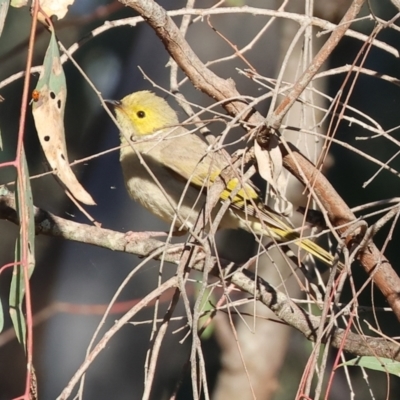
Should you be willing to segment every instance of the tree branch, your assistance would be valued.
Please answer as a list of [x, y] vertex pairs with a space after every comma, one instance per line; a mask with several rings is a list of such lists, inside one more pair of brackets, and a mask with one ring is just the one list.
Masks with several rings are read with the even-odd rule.
[[[178, 28], [163, 8], [151, 0], [119, 0], [124, 4], [136, 10], [149, 24], [160, 38], [169, 53], [189, 78], [194, 86], [208, 95], [218, 101], [226, 101], [223, 105], [227, 112], [234, 116], [241, 115], [241, 119], [255, 126], [264, 126], [265, 121], [263, 117], [253, 109], [249, 109], [248, 103], [243, 100], [235, 88], [233, 81], [223, 79], [212, 72], [202, 63], [181, 34]], [[308, 188], [313, 188], [312, 194], [318, 196], [318, 203], [328, 210], [328, 216], [334, 226], [339, 226], [357, 220], [348, 207], [328, 181], [310, 161], [305, 158], [295, 146], [291, 145], [291, 152], [282, 147], [283, 165]], [[385, 296], [399, 321], [400, 321], [400, 280], [388, 261], [371, 242], [369, 246], [362, 253], [359, 258], [366, 272], [371, 276], [378, 287]], [[351, 21], [355, 19], [365, 0], [354, 0], [342, 20], [344, 25], [339, 24], [338, 30], [333, 32], [324, 49], [317, 60], [313, 60], [307, 71], [307, 75], [300, 78], [293, 88], [290, 99], [284, 100], [278, 108], [276, 120], [281, 120], [293, 103], [304, 89], [318, 71], [319, 67], [338, 43], [345, 33]], [[265, 129], [262, 135], [267, 137], [272, 133]], [[353, 241], [353, 236], [346, 239], [346, 245]], [[345, 228], [338, 230], [343, 233]]]
[[[112, 250], [135, 254], [142, 257], [152, 256], [156, 260], [161, 260], [178, 265], [181, 259], [181, 255], [185, 248], [184, 244], [171, 245], [152, 239], [128, 241], [124, 233], [71, 221], [57, 216], [44, 210], [35, 207], [35, 225], [37, 233], [49, 236], [60, 237], [77, 242], [95, 245]], [[220, 279], [233, 284], [241, 290], [249, 294], [273, 311], [278, 318], [299, 331], [310, 341], [315, 341], [317, 337], [317, 331], [321, 323], [321, 318], [310, 314], [296, 304], [285, 294], [277, 290], [266, 281], [250, 272], [226, 260], [213, 258], [210, 273]], [[324, 344], [330, 336], [333, 347], [342, 349], [355, 355], [384, 357], [400, 361], [400, 346], [393, 342], [380, 338], [356, 334], [334, 326], [327, 326], [323, 340]], [[0, 199], [0, 218], [18, 224], [14, 194], [2, 188]], [[188, 267], [203, 272], [205, 264], [210, 256], [198, 250], [195, 255], [188, 263]]]

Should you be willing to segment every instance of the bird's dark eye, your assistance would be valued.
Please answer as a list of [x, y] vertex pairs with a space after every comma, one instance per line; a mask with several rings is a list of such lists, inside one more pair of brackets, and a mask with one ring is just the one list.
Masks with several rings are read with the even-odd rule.
[[141, 110], [137, 112], [137, 113], [138, 118], [142, 118], [141, 119], [145, 117], [146, 115], [144, 111]]

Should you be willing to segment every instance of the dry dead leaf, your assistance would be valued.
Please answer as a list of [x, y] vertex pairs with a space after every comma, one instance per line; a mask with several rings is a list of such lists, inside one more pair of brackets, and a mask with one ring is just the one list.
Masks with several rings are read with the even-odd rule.
[[282, 155], [278, 145], [278, 138], [274, 136], [271, 136], [267, 149], [263, 149], [255, 139], [254, 146], [255, 155], [257, 162], [258, 170], [262, 178], [268, 182], [270, 190], [269, 195], [270, 202], [268, 203], [271, 208], [280, 213], [287, 216], [291, 215], [293, 210], [292, 204], [285, 197], [286, 182], [282, 173], [283, 168]]
[[95, 204], [94, 200], [78, 181], [70, 167], [68, 160], [64, 129], [64, 113], [67, 91], [64, 73], [61, 65], [57, 42], [53, 33], [45, 58], [42, 71], [36, 88], [33, 93], [33, 103], [32, 110], [35, 123], [41, 145], [48, 161], [51, 166], [60, 180], [77, 200], [85, 204], [91, 205]]
[[40, 2], [40, 6], [42, 10], [46, 13], [48, 17], [55, 16], [60, 20], [60, 19], [65, 18], [64, 17], [68, 11], [68, 6], [69, 6], [73, 4], [75, 0], [41, 0]]

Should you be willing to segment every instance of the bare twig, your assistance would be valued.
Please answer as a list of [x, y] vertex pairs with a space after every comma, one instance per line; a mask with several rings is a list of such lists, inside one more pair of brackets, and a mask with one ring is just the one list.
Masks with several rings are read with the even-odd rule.
[[[165, 243], [152, 239], [127, 242], [125, 233], [123, 233], [84, 224], [73, 222], [36, 208], [35, 212], [37, 234], [62, 237], [66, 239], [99, 246], [115, 251], [120, 251], [134, 254], [145, 257], [153, 253], [154, 259], [162, 259], [167, 262], [178, 265], [181, 259], [182, 250], [185, 245], [179, 244], [175, 245], [169, 244], [167, 249]], [[209, 260], [212, 264], [209, 273], [233, 284], [243, 291], [248, 293], [269, 308], [283, 321], [301, 332], [310, 340], [315, 341], [317, 336], [317, 331], [321, 323], [320, 317], [311, 315], [297, 305], [285, 294], [278, 291], [265, 281], [246, 270], [232, 266], [231, 262], [213, 257]], [[344, 342], [343, 349], [356, 355], [377, 355], [381, 357], [392, 358], [400, 361], [400, 353], [397, 345], [388, 343], [384, 340], [346, 332], [339, 328], [330, 327], [321, 342], [325, 343], [327, 335], [332, 336], [332, 346], [339, 347]], [[0, 196], [0, 218], [17, 223], [16, 217], [14, 196], [10, 194]], [[190, 268], [200, 271], [204, 270], [205, 260], [208, 256], [199, 251], [195, 258], [191, 260]], [[224, 274], [227, 267], [229, 271], [228, 275]], [[151, 299], [146, 297], [146, 301], [152, 301], [153, 297]]]
[[[168, 51], [180, 67], [188, 76], [194, 85], [218, 101], [226, 100], [224, 107], [231, 115], [243, 114], [242, 120], [250, 122], [256, 126], [261, 126], [264, 120], [258, 113], [246, 110], [247, 102], [229, 99], [238, 99], [240, 96], [231, 80], [225, 80], [217, 76], [205, 67], [180, 33], [178, 28], [163, 8], [151, 0], [124, 0], [123, 3], [133, 8], [142, 15], [160, 38]], [[310, 190], [312, 194], [316, 196], [326, 212], [329, 219], [334, 226], [343, 225], [355, 220], [355, 217], [346, 204], [326, 179], [294, 146], [290, 145], [290, 152], [285, 146], [281, 147], [284, 166]], [[269, 125], [277, 127], [288, 110], [288, 105], [293, 103], [298, 96], [318, 71], [319, 67], [344, 35], [347, 28], [357, 15], [365, 0], [354, 0], [338, 27], [319, 54], [317, 58], [298, 81], [292, 91], [276, 110], [275, 122]], [[374, 271], [374, 281], [386, 298], [400, 321], [400, 299], [398, 295], [400, 291], [400, 280], [386, 258], [371, 244], [368, 249], [358, 257], [369, 275]], [[347, 238], [346, 244], [350, 242], [353, 238]]]

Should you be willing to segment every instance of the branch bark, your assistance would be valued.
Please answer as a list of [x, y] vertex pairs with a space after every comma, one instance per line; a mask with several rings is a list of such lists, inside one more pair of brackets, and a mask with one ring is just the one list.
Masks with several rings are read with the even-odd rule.
[[[54, 215], [35, 206], [35, 225], [37, 234], [59, 237], [77, 242], [95, 245], [115, 251], [120, 251], [144, 257], [152, 256], [155, 260], [162, 260], [178, 266], [181, 260], [181, 255], [185, 248], [184, 244], [168, 245], [160, 241], [152, 239], [128, 240], [124, 233], [71, 221]], [[275, 315], [290, 326], [298, 330], [310, 341], [315, 341], [317, 337], [317, 331], [322, 322], [320, 317], [312, 315], [293, 302], [286, 294], [277, 290], [266, 281], [247, 270], [243, 270], [238, 266], [228, 261], [212, 257], [212, 267], [209, 273], [229, 283], [233, 284], [241, 290], [249, 294], [273, 311]], [[400, 346], [393, 341], [349, 332], [345, 329], [327, 325], [323, 340], [324, 344], [329, 336], [333, 347], [339, 348], [358, 356], [372, 356], [388, 358], [400, 361]], [[14, 194], [3, 189], [0, 198], [0, 218], [18, 224]], [[188, 267], [203, 272], [205, 265], [209, 260], [209, 255], [198, 251], [195, 257], [188, 261]]]
[[[265, 126], [265, 119], [254, 110], [249, 108], [248, 103], [241, 99], [240, 93], [236, 89], [233, 81], [229, 79], [225, 80], [215, 74], [206, 67], [192, 50], [171, 18], [167, 15], [166, 11], [152, 0], [119, 0], [124, 4], [132, 8], [140, 14], [154, 30], [164, 44], [169, 53], [189, 78], [194, 86], [216, 100], [224, 102], [223, 105], [227, 112], [234, 116], [240, 115], [242, 120], [250, 123], [254, 126]], [[312, 194], [318, 197], [318, 201], [328, 212], [329, 219], [334, 226], [339, 226], [357, 221], [346, 204], [329, 182], [310, 161], [305, 158], [292, 144], [290, 151], [285, 150], [282, 146], [283, 165], [301, 182], [308, 188], [314, 188]], [[289, 107], [297, 98], [318, 71], [319, 67], [332, 51], [345, 33], [351, 21], [355, 19], [365, 0], [354, 0], [339, 25], [337, 30], [333, 31], [318, 59], [313, 61], [306, 72], [294, 86], [293, 90], [288, 98], [284, 100], [274, 113], [273, 124], [267, 121], [267, 125], [275, 129], [264, 129], [262, 135], [268, 138], [272, 131], [279, 128], [279, 124]], [[400, 280], [388, 261], [372, 243], [360, 254], [359, 259], [365, 270], [372, 278], [386, 298], [397, 318], [400, 322]], [[349, 237], [345, 239], [346, 244], [352, 242], [353, 237]], [[339, 228], [339, 232], [344, 233], [344, 228]], [[262, 140], [264, 144], [269, 140]]]

